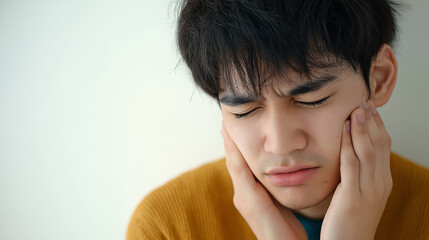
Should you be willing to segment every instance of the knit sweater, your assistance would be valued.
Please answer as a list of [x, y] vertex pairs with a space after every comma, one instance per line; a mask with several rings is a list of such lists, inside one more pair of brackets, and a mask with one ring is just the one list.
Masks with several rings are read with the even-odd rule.
[[[233, 186], [225, 165], [225, 158], [202, 166], [196, 169], [181, 175], [155, 190], [143, 199], [136, 209], [129, 224], [127, 234], [127, 240], [156, 239], [256, 239], [248, 225], [233, 205]], [[429, 169], [423, 167], [411, 162], [396, 154], [391, 153], [391, 169], [393, 181], [393, 188], [377, 230], [375, 239], [386, 239], [391, 240], [398, 239], [429, 240]]]

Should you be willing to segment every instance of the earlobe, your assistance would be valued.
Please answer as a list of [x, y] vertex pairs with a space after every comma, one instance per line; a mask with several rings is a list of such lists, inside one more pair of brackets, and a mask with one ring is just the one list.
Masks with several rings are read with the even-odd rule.
[[398, 67], [396, 59], [394, 54], [392, 50], [389, 45], [385, 44], [381, 47], [376, 58], [371, 67], [370, 78], [370, 84], [372, 93], [372, 97], [371, 99], [376, 107], [382, 106], [386, 104], [390, 98], [393, 92], [396, 83], [397, 77]]

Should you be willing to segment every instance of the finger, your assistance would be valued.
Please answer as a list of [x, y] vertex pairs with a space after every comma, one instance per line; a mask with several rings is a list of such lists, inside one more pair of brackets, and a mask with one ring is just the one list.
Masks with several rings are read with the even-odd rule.
[[376, 185], [380, 185], [383, 181], [383, 160], [385, 153], [384, 140], [383, 142], [384, 137], [381, 132], [373, 116], [371, 109], [369, 107], [370, 101], [364, 101], [362, 106], [365, 112], [365, 118], [368, 131], [368, 135], [373, 148], [374, 154], [374, 180]]
[[359, 182], [359, 161], [356, 156], [353, 147], [350, 132], [350, 122], [348, 119], [345, 123], [342, 134], [341, 146], [340, 159], [341, 186], [345, 189], [351, 193], [358, 191], [360, 191]]
[[360, 166], [359, 178], [361, 191], [366, 191], [364, 190], [369, 189], [373, 186], [374, 180], [374, 173], [375, 153], [368, 133], [368, 129], [365, 111], [363, 108], [358, 108], [352, 112], [351, 119], [351, 128], [352, 144], [354, 148], [356, 156], [359, 160]]
[[378, 128], [379, 128], [382, 133], [382, 134], [386, 134], [384, 136], [388, 135], [384, 124], [381, 118], [381, 117], [375, 107], [372, 101], [368, 101], [368, 105], [371, 112]]
[[390, 163], [391, 141], [390, 135], [388, 133], [382, 120], [380, 115], [376, 109], [372, 101], [369, 101], [368, 105], [373, 117], [374, 121], [376, 124], [382, 137], [381, 141], [383, 146], [383, 153], [384, 153], [382, 162], [381, 166], [383, 174], [384, 178], [385, 177], [391, 178]]
[[366, 121], [367, 119], [368, 134], [374, 150], [375, 155], [374, 170], [374, 174], [375, 184], [382, 184], [384, 180], [383, 175], [384, 177], [384, 164], [387, 152], [385, 137], [378, 125], [374, 116], [373, 107], [373, 103], [369, 100], [368, 103], [366, 110], [365, 108]]
[[244, 159], [244, 158], [239, 150], [236, 145], [230, 137], [223, 124], [222, 123], [222, 128], [221, 132], [224, 139], [224, 145], [226, 157], [226, 163], [228, 171], [231, 177], [234, 188], [236, 190], [238, 185], [242, 188], [250, 185], [256, 183], [253, 175]]

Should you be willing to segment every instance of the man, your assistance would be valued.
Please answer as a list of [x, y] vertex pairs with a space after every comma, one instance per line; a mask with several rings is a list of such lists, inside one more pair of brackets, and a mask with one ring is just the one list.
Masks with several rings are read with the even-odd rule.
[[178, 42], [181, 53], [199, 87], [219, 101], [223, 118], [221, 134], [224, 138], [226, 159], [211, 163], [181, 176], [148, 195], [138, 207], [131, 220], [128, 231], [127, 239], [360, 239], [429, 239], [429, 170], [413, 163], [391, 152], [391, 140], [376, 109], [388, 102], [396, 84], [398, 66], [391, 46], [396, 37], [395, 4], [389, 1], [373, 0], [345, 0], [341, 1], [303, 0], [215, 1], [190, 0], [183, 2], [178, 25]]

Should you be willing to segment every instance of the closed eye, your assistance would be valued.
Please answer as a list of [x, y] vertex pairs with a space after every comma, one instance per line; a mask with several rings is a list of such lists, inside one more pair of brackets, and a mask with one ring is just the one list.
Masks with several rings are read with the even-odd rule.
[[308, 108], [314, 108], [324, 104], [330, 96], [326, 97], [320, 100], [313, 102], [308, 102], [296, 101], [295, 103], [301, 106]]
[[255, 108], [247, 112], [239, 114], [238, 113], [234, 113], [235, 118], [238, 119], [247, 117], [252, 113], [260, 107], [256, 108]]
[[[294, 103], [306, 108], [315, 108], [325, 104], [330, 96], [329, 96], [317, 101], [311, 102], [295, 101]], [[244, 113], [234, 113], [235, 118], [238, 119], [244, 118], [249, 116], [256, 110], [260, 108], [258, 107]]]

